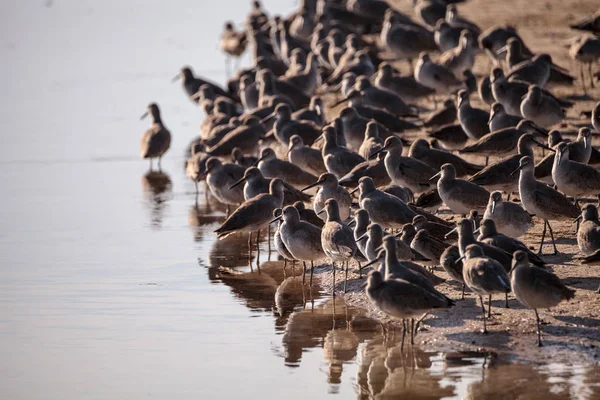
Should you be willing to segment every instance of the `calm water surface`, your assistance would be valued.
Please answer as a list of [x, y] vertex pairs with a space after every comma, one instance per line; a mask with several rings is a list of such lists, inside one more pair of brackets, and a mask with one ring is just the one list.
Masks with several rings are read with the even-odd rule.
[[[182, 169], [184, 147], [197, 133], [202, 114], [170, 80], [184, 63], [193, 66], [197, 72], [220, 82], [224, 79], [224, 60], [217, 50], [217, 38], [224, 20], [242, 21], [249, 5], [246, 0], [196, 1], [120, 0], [11, 1], [0, 3], [3, 90], [1, 112], [3, 133], [0, 137], [0, 182], [2, 189], [0, 244], [0, 397], [4, 399], [223, 398], [324, 398], [336, 393], [340, 398], [367, 397], [379, 394], [409, 398], [491, 397], [493, 393], [508, 390], [507, 397], [543, 398], [594, 397], [599, 378], [589, 368], [552, 365], [537, 367], [501, 364], [494, 354], [428, 354], [416, 348], [403, 354], [395, 342], [384, 346], [375, 324], [342, 303], [320, 295], [319, 287], [304, 288], [290, 269], [285, 273], [263, 242], [259, 272], [255, 252], [249, 269], [246, 236], [217, 241], [212, 232], [224, 217], [224, 207], [202, 194], [197, 201]], [[149, 101], [157, 101], [174, 136], [172, 148], [163, 163], [163, 173], [148, 173], [146, 163], [138, 159], [139, 138], [148, 123], [138, 121]], [[294, 1], [264, 1], [268, 9], [283, 13], [292, 8]]]

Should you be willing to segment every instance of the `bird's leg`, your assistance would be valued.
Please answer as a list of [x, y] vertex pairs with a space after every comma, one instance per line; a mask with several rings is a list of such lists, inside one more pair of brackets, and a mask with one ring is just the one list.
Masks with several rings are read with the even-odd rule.
[[335, 297], [335, 263], [336, 262], [332, 261], [332, 269], [333, 275], [332, 292], [332, 297]]
[[406, 330], [406, 321], [404, 318], [402, 321], [403, 326], [402, 330], [401, 347], [401, 351], [403, 351], [404, 342], [405, 338]]
[[149, 158], [149, 170], [152, 171], [153, 169], [152, 158]]
[[505, 201], [510, 201], [511, 192], [508, 192], [507, 195], [507, 200]]
[[488, 166], [489, 160], [489, 156], [486, 156], [486, 158], [485, 165]]
[[303, 287], [305, 284], [306, 265], [306, 263], [307, 262], [303, 261], [303, 265], [302, 282]]
[[226, 205], [226, 218], [228, 218], [230, 214], [230, 207], [229, 205], [230, 204]]
[[544, 219], [544, 226], [542, 234], [542, 238], [541, 240], [540, 247], [537, 254], [542, 254], [542, 249], [546, 234], [547, 224], [547, 220]]
[[483, 321], [483, 325], [484, 327], [482, 332], [483, 334], [487, 334], [488, 333], [486, 323], [486, 313], [484, 303], [482, 296], [478, 296], [480, 297], [480, 302], [482, 311]]
[[592, 62], [589, 62], [588, 65], [588, 71], [590, 78], [591, 89], [595, 88], [593, 76], [592, 71]]
[[414, 345], [415, 327], [415, 322], [414, 318], [411, 318], [411, 345]]
[[465, 285], [466, 287], [465, 283], [463, 283], [462, 288], [462, 293], [461, 300], [464, 300], [465, 296]]
[[358, 261], [357, 261], [359, 269], [359, 279], [362, 279], [362, 267], [360, 262]]
[[490, 319], [491, 317], [491, 303], [492, 297], [490, 294], [488, 297], [488, 314], [487, 318]]
[[346, 261], [345, 264], [346, 264], [345, 269], [345, 274], [344, 289], [344, 293], [348, 292], [347, 291], [347, 281], [348, 277], [349, 261]]
[[555, 240], [553, 236], [553, 232], [550, 224], [549, 221], [547, 221], [548, 227], [552, 241], [554, 249], [554, 255], [557, 255], [559, 253], [557, 249], [555, 244]]
[[538, 338], [537, 343], [538, 347], [544, 346], [543, 345], [541, 339], [541, 338], [540, 319], [536, 308], [534, 311], [536, 316], [537, 330], [537, 334]]
[[579, 63], [580, 69], [580, 78], [582, 83], [582, 87], [585, 95], [587, 96], [587, 92], [585, 84], [583, 68], [583, 63], [581, 62]]
[[159, 156], [158, 159], [158, 169], [160, 173], [161, 170], [161, 156]]
[[505, 308], [511, 308], [509, 307], [508, 298], [508, 293], [505, 293]]
[[287, 265], [287, 260], [288, 259], [284, 258], [284, 262], [283, 269], [284, 273], [285, 273]]
[[249, 247], [250, 255], [251, 253], [252, 237], [252, 232], [249, 232], [248, 247]]
[[198, 182], [198, 181], [195, 180], [194, 182], [195, 184], [196, 200], [199, 193]]
[[417, 332], [418, 334], [418, 328], [421, 323], [428, 315], [428, 313], [425, 313], [421, 318], [416, 321], [415, 327], [416, 331], [415, 332], [415, 337]]
[[313, 273], [314, 269], [314, 263], [311, 259], [311, 268], [310, 275], [309, 286], [312, 286]]
[[600, 286], [599, 286], [596, 292], [596, 293], [600, 294]]

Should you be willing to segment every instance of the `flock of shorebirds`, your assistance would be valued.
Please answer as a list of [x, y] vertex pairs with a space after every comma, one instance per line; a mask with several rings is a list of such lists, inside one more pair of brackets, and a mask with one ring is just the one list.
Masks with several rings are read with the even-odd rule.
[[[268, 16], [256, 0], [241, 31], [228, 21], [219, 43], [229, 58], [251, 51], [253, 66], [237, 70], [225, 88], [197, 76], [186, 66], [173, 80], [181, 79], [186, 93], [206, 113], [199, 138], [190, 144], [186, 173], [197, 185], [202, 179], [214, 197], [228, 206], [238, 206], [215, 232], [221, 237], [238, 232], [248, 232], [250, 244], [255, 231], [257, 246], [260, 234], [275, 222], [274, 246], [286, 262], [310, 264], [310, 283], [315, 263], [330, 260], [334, 282], [337, 268], [345, 273], [345, 292], [350, 262], [357, 261], [359, 274], [366, 267], [377, 267], [367, 275], [366, 294], [383, 313], [401, 320], [414, 339], [415, 319], [431, 311], [453, 307], [454, 301], [434, 288], [445, 280], [435, 275], [433, 267], [439, 265], [456, 281], [480, 297], [483, 320], [483, 332], [487, 332], [484, 298], [489, 297], [488, 319], [492, 295], [513, 293], [519, 301], [536, 312], [538, 345], [542, 345], [538, 309], [550, 308], [575, 296], [547, 267], [541, 256], [547, 230], [557, 254], [551, 222], [559, 220], [577, 221], [577, 241], [585, 263], [600, 264], [600, 223], [596, 206], [578, 202], [600, 194], [600, 153], [591, 146], [591, 132], [600, 130], [600, 103], [588, 114], [592, 124], [580, 124], [576, 140], [566, 141], [555, 127], [563, 123], [574, 102], [557, 97], [548, 89], [558, 85], [574, 86], [578, 80], [546, 54], [534, 54], [512, 26], [495, 26], [485, 30], [459, 14], [456, 0], [413, 0], [416, 18], [403, 14], [382, 0], [304, 0], [289, 17]], [[569, 55], [580, 62], [580, 83], [587, 99], [586, 79], [594, 87], [593, 65], [600, 57], [600, 21], [600, 12], [571, 27], [591, 32], [570, 41]], [[153, 123], [142, 139], [141, 157], [160, 160], [170, 146], [171, 135], [163, 123], [157, 104], [147, 107]], [[532, 227], [532, 216], [543, 221], [544, 229], [537, 255], [518, 239]], [[463, 218], [455, 225], [434, 214], [443, 205]], [[490, 74], [478, 78], [471, 72], [476, 61], [489, 64]], [[486, 167], [464, 160], [463, 154], [485, 157]], [[403, 76], [397, 67], [407, 61], [413, 74]], [[535, 164], [534, 147], [549, 153]], [[470, 104], [476, 96], [490, 111]], [[518, 192], [520, 203], [509, 201], [512, 194]], [[588, 79], [584, 75], [584, 63], [589, 66]]]

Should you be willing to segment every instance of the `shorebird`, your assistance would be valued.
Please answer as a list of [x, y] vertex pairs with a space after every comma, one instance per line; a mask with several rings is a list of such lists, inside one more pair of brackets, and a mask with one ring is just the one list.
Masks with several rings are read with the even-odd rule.
[[538, 254], [541, 254], [541, 252], [546, 232], [548, 226], [554, 248], [554, 254], [558, 254], [553, 235], [552, 229], [549, 221], [554, 220], [575, 219], [579, 214], [579, 209], [574, 205], [562, 194], [543, 183], [536, 180], [534, 174], [534, 166], [532, 158], [527, 156], [521, 158], [519, 167], [513, 173], [520, 171], [519, 186], [519, 190], [521, 201], [527, 211], [532, 214], [544, 220], [544, 228]]
[[414, 109], [406, 104], [399, 95], [386, 89], [381, 89], [372, 85], [368, 78], [364, 76], [359, 76], [354, 87], [355, 90], [351, 91], [348, 96], [337, 102], [333, 106], [335, 106], [359, 97], [362, 104], [382, 109], [396, 116], [414, 116], [415, 114]]
[[393, 184], [388, 185], [382, 186], [381, 185], [380, 190], [384, 192], [394, 196], [398, 198], [407, 204], [414, 201], [414, 195], [409, 188], [403, 187]]
[[430, 236], [441, 242], [449, 241], [452, 242], [456, 241], [458, 237], [456, 234], [449, 234], [453, 228], [447, 225], [438, 223], [436, 222], [428, 221], [426, 217], [422, 215], [418, 215], [413, 218], [412, 224], [417, 231], [424, 230], [428, 232]]
[[335, 199], [337, 203], [341, 220], [346, 221], [350, 215], [350, 207], [352, 203], [352, 197], [344, 187], [340, 186], [336, 177], [330, 173], [325, 173], [320, 175], [318, 180], [302, 189], [304, 191], [316, 186], [320, 186], [320, 187], [313, 199], [313, 209], [322, 220], [327, 220], [326, 215], [324, 215], [320, 212], [325, 208], [326, 201], [329, 199]]
[[[392, 279], [386, 281], [379, 271], [370, 271], [367, 283], [366, 293], [369, 298], [381, 311], [389, 316], [402, 320], [411, 319], [422, 315], [430, 311], [450, 308], [454, 305], [452, 301], [447, 298], [434, 294], [427, 290], [421, 287], [402, 280]], [[411, 331], [411, 342], [413, 342], [413, 336], [414, 332]]]
[[431, 261], [436, 266], [439, 262], [440, 258], [444, 251], [448, 246], [447, 244], [438, 240], [431, 236], [427, 230], [421, 229], [415, 234], [410, 243], [410, 247], [418, 253]]
[[198, 102], [200, 97], [195, 96], [199, 91], [201, 86], [208, 85], [216, 95], [226, 97], [234, 101], [236, 100], [233, 96], [218, 85], [214, 83], [201, 78], [195, 77], [191, 68], [186, 66], [186, 67], [181, 68], [180, 72], [172, 79], [172, 82], [176, 82], [177, 80], [182, 79], [183, 87], [187, 94], [193, 101]]
[[591, 113], [591, 121], [592, 125], [596, 131], [596, 132], [600, 132], [600, 102], [597, 102]]
[[496, 100], [493, 95], [491, 87], [491, 81], [489, 76], [484, 76], [479, 82], [477, 88], [478, 95], [481, 100], [485, 103], [491, 106]]
[[582, 214], [577, 218], [582, 220], [577, 233], [577, 242], [580, 250], [586, 255], [591, 255], [600, 248], [600, 222], [598, 218], [598, 211], [595, 205], [587, 204], [582, 208]]
[[438, 192], [440, 197], [443, 201], [450, 209], [454, 213], [462, 215], [467, 215], [473, 209], [484, 212], [489, 196], [489, 192], [485, 189], [471, 182], [456, 178], [456, 170], [452, 164], [444, 164], [438, 173], [430, 177], [430, 180], [440, 177], [437, 183]]
[[325, 114], [323, 102], [320, 96], [312, 96], [310, 102], [310, 103], [307, 107], [293, 112], [291, 116], [293, 120], [301, 120], [310, 121], [318, 125], [318, 126], [322, 126], [326, 123], [325, 118]]
[[436, 188], [427, 192], [421, 194], [417, 199], [415, 205], [420, 208], [428, 211], [434, 213], [440, 208], [443, 203], [442, 199], [440, 198], [439, 193], [436, 186]]
[[520, 106], [522, 116], [533, 121], [540, 126], [547, 127], [554, 125], [560, 122], [566, 117], [566, 113], [559, 102], [554, 97], [546, 96], [542, 91], [539, 86], [532, 85], [530, 86], [526, 95], [523, 99]]
[[457, 9], [455, 4], [449, 3], [446, 8], [445, 20], [453, 27], [461, 27], [462, 29], [466, 29], [475, 36], [479, 36], [481, 34], [481, 30], [476, 24], [469, 20], [465, 18], [460, 16]]
[[352, 93], [348, 96], [349, 100], [348, 105], [355, 109], [360, 116], [368, 121], [375, 120], [378, 124], [380, 137], [385, 138], [391, 135], [392, 132], [399, 133], [409, 130], [414, 130], [419, 128], [415, 120], [414, 123], [388, 111], [368, 104], [363, 104], [363, 98]]
[[293, 206], [287, 206], [283, 209], [282, 216], [272, 219], [271, 223], [283, 218], [283, 222], [279, 229], [282, 240], [293, 259], [304, 262], [303, 283], [306, 269], [306, 262], [310, 261], [311, 268], [309, 285], [312, 285], [312, 279], [315, 261], [325, 258], [325, 253], [321, 244], [321, 238], [322, 232], [321, 228], [300, 219], [300, 215], [297, 209]]
[[321, 130], [319, 126], [311, 121], [298, 121], [292, 119], [292, 110], [289, 105], [284, 103], [276, 105], [275, 112], [265, 118], [260, 122], [264, 123], [272, 118], [276, 118], [275, 122], [273, 125], [273, 133], [278, 142], [285, 146], [289, 146], [289, 141], [292, 135], [297, 134], [305, 141], [311, 145], [315, 140], [321, 134]]
[[335, 263], [339, 261], [342, 265], [346, 262], [344, 292], [346, 291], [348, 268], [348, 263], [355, 255], [357, 248], [353, 235], [352, 229], [343, 223], [340, 218], [338, 204], [334, 199], [328, 199], [322, 212], [327, 212], [327, 221], [321, 232], [321, 245], [326, 255], [332, 263], [333, 278], [332, 291], [332, 296], [335, 296]]
[[142, 158], [150, 160], [150, 170], [152, 170], [152, 158], [158, 158], [158, 166], [160, 171], [162, 157], [170, 147], [171, 139], [171, 133], [163, 124], [159, 108], [156, 103], [152, 103], [147, 106], [147, 111], [142, 115], [141, 120], [150, 115], [152, 119], [150, 128], [142, 135], [140, 147], [141, 151], [140, 152]]
[[[359, 109], [352, 106], [342, 109], [339, 119], [343, 127], [343, 134], [350, 150], [358, 152], [365, 138], [365, 132], [369, 123], [374, 122], [374, 118], [368, 118], [362, 115], [358, 111]], [[378, 131], [378, 135], [384, 139], [393, 134], [382, 124], [376, 123]]]
[[[584, 127], [579, 130], [576, 140], [571, 142], [566, 142], [569, 149], [569, 160], [582, 163], [587, 164], [591, 158], [593, 150], [591, 143], [591, 130]], [[554, 163], [555, 155], [551, 152], [535, 166], [535, 178], [546, 183], [554, 184], [552, 177], [552, 171]], [[550, 147], [554, 147], [564, 140], [563, 139], [559, 131], [554, 130], [549, 133], [548, 144]]]
[[458, 46], [443, 53], [440, 57], [439, 64], [453, 72], [456, 78], [460, 78], [466, 70], [472, 70], [475, 59], [475, 53], [473, 45], [474, 41], [473, 35], [467, 30], [463, 29], [460, 35], [459, 44]]
[[[250, 167], [243, 172], [243, 176], [229, 187], [229, 190], [232, 190], [240, 185], [244, 182], [243, 191], [244, 200], [248, 200], [262, 193], [269, 193], [272, 179], [268, 178], [265, 178], [259, 169], [255, 167]], [[308, 195], [303, 193], [289, 184], [283, 181], [284, 191], [283, 205], [289, 205], [294, 203], [297, 201], [310, 201], [311, 197]]]
[[431, 167], [435, 170], [439, 170], [443, 164], [449, 163], [453, 165], [457, 172], [457, 176], [461, 177], [467, 175], [472, 175], [482, 170], [482, 167], [468, 162], [460, 157], [448, 152], [442, 150], [432, 149], [429, 143], [424, 139], [417, 139], [411, 146], [409, 152], [409, 156], [423, 162]]
[[[324, 128], [321, 136], [324, 143], [322, 150], [322, 155], [327, 171], [334, 174], [339, 180], [348, 173], [357, 165], [365, 161], [365, 159], [345, 147], [340, 146], [337, 141], [336, 134], [336, 129], [330, 126]], [[316, 181], [316, 179], [309, 183]]]
[[492, 192], [486, 209], [483, 218], [493, 220], [498, 231], [510, 237], [521, 237], [528, 231], [532, 224], [532, 216], [518, 204], [509, 201], [503, 202], [501, 191]]
[[203, 176], [206, 169], [206, 163], [209, 157], [202, 152], [203, 148], [199, 143], [192, 148], [192, 153], [191, 157], [187, 160], [186, 165], [186, 176], [192, 180], [195, 184], [196, 196], [199, 192], [198, 187], [198, 183]]
[[[384, 233], [383, 228], [379, 224], [375, 223], [371, 223], [367, 228], [366, 232], [362, 235], [355, 239], [357, 246], [360, 242], [364, 248], [364, 254], [368, 260], [373, 260], [377, 259], [377, 253], [379, 252], [379, 248], [382, 246]], [[362, 267], [364, 268], [368, 266], [368, 264]]]
[[508, 68], [510, 70], [518, 64], [522, 62], [530, 59], [529, 55], [523, 53], [522, 46], [522, 42], [515, 37], [510, 37], [506, 42], [505, 46], [499, 49], [497, 53], [500, 57], [504, 53], [504, 59]]
[[525, 82], [542, 87], [544, 87], [549, 80], [552, 62], [551, 57], [547, 54], [538, 54], [531, 59], [527, 59], [512, 67], [507, 74], [506, 78]]
[[439, 262], [443, 269], [447, 272], [451, 279], [461, 284], [462, 284], [462, 294], [461, 299], [464, 300], [465, 284], [463, 277], [463, 266], [461, 258], [460, 253], [457, 246], [453, 245], [445, 249], [440, 258]]
[[299, 167], [287, 161], [278, 159], [273, 149], [269, 148], [263, 149], [257, 165], [259, 169], [266, 178], [279, 178], [297, 188], [302, 188], [318, 180], [315, 176], [303, 170]]
[[490, 115], [487, 111], [470, 106], [469, 93], [465, 90], [459, 90], [457, 97], [457, 116], [460, 124], [466, 134], [471, 138], [477, 140], [490, 132], [488, 125]]
[[463, 30], [461, 27], [452, 27], [449, 23], [442, 19], [439, 19], [435, 24], [434, 35], [434, 39], [439, 48], [442, 53], [449, 51], [459, 46], [461, 34]]
[[432, 27], [436, 26], [436, 24], [441, 18], [442, 20], [445, 18], [446, 10], [446, 5], [444, 2], [440, 2], [436, 0], [417, 0], [413, 2], [415, 14], [419, 16], [423, 22]]
[[259, 119], [251, 115], [244, 124], [234, 129], [226, 135], [216, 144], [210, 148], [206, 149], [206, 153], [213, 156], [224, 157], [230, 155], [233, 149], [236, 147], [240, 148], [243, 152], [251, 154], [256, 152], [259, 140], [263, 138], [265, 134], [265, 130]]
[[432, 168], [428, 165], [414, 158], [402, 156], [403, 145], [399, 137], [391, 136], [384, 141], [384, 146], [379, 150], [370, 156], [372, 157], [379, 152], [388, 151], [385, 160], [385, 166], [388, 174], [394, 183], [404, 187], [408, 187], [414, 193], [420, 193], [430, 188], [429, 180], [437, 171]]
[[448, 125], [445, 125], [436, 130], [429, 133], [428, 136], [438, 141], [443, 148], [450, 151], [455, 150], [462, 149], [469, 138], [460, 124], [452, 124]]
[[320, 228], [324, 227], [324, 221], [320, 219], [320, 218], [312, 209], [306, 208], [304, 202], [298, 201], [292, 205], [298, 210], [300, 216], [300, 220], [308, 222]]
[[369, 215], [367, 211], [363, 209], [359, 209], [355, 214], [354, 219], [347, 225], [350, 226], [354, 225], [354, 238], [357, 244], [358, 250], [363, 254], [368, 257], [366, 250], [366, 240], [357, 240], [364, 236], [367, 232], [368, 227], [370, 223], [370, 219]]
[[531, 54], [531, 51], [522, 43], [524, 43], [514, 27], [509, 25], [502, 26], [494, 26], [483, 32], [478, 38], [481, 48], [486, 50], [487, 54], [494, 60], [498, 59], [499, 55], [500, 49], [505, 46], [507, 41], [513, 37], [519, 40], [522, 44], [522, 51], [526, 54]]
[[281, 218], [282, 214], [282, 210], [278, 208], [278, 209], [274, 210], [273, 215], [274, 221], [279, 219], [277, 227], [275, 231], [273, 240], [275, 249], [284, 259], [284, 271], [288, 261], [291, 261], [294, 265], [296, 261], [287, 248], [281, 237], [281, 231], [280, 231], [282, 223]]
[[523, 118], [521, 116], [517, 116], [508, 114], [501, 103], [496, 103], [496, 102], [492, 104], [488, 125], [490, 132], [498, 131], [499, 130], [512, 127], [516, 127]]
[[469, 181], [484, 187], [489, 190], [499, 190], [507, 193], [507, 201], [511, 193], [518, 191], [518, 176], [510, 174], [518, 167], [520, 159], [524, 156], [534, 157], [534, 153], [532, 147], [536, 145], [545, 149], [554, 151], [535, 139], [531, 133], [525, 133], [519, 138], [517, 146], [518, 154], [505, 157], [487, 166], [482, 170], [471, 177]]
[[566, 195], [575, 199], [575, 204], [578, 205], [579, 199], [587, 195], [600, 195], [600, 171], [593, 167], [573, 161], [569, 160], [569, 149], [566, 143], [563, 142], [558, 144], [552, 171], [552, 177], [558, 189]]
[[359, 181], [359, 186], [350, 193], [360, 190], [360, 195], [359, 199], [360, 207], [368, 212], [372, 222], [378, 223], [385, 228], [399, 228], [406, 223], [410, 223], [416, 214], [408, 205], [396, 197], [381, 191], [376, 188], [372, 179], [368, 177], [362, 177]]
[[219, 41], [219, 45], [221, 50], [228, 55], [228, 64], [231, 57], [239, 58], [244, 52], [246, 48], [247, 43], [246, 32], [244, 31], [237, 32], [234, 27], [233, 22], [227, 21], [225, 24], [223, 33], [222, 33]]
[[260, 236], [260, 231], [268, 226], [272, 218], [274, 210], [282, 207], [283, 199], [283, 182], [279, 179], [274, 179], [271, 183], [269, 194], [262, 194], [244, 202], [231, 214], [215, 232], [219, 239], [237, 232], [249, 232], [249, 245], [251, 244], [252, 232], [256, 232], [256, 242], [258, 247]]
[[339, 180], [340, 185], [347, 187], [354, 187], [358, 186], [358, 182], [361, 177], [366, 176], [371, 177], [377, 187], [384, 186], [390, 184], [391, 180], [386, 170], [384, 159], [387, 153], [383, 152], [378, 154], [376, 159], [371, 159], [358, 164], [349, 172], [340, 179]]
[[596, 34], [596, 36], [600, 36], [600, 11], [598, 11], [591, 16], [587, 16], [575, 23], [570, 25], [570, 28], [580, 30], [587, 31]]
[[[589, 255], [584, 257], [581, 262], [582, 265], [599, 266], [600, 264], [600, 250], [598, 250]], [[600, 293], [600, 285], [596, 291], [596, 293]]]
[[[503, 71], [499, 68], [494, 68], [490, 77], [492, 93], [496, 101], [502, 104], [507, 112], [512, 115], [521, 115], [521, 106], [522, 98], [527, 94], [530, 85], [526, 82], [514, 81], [508, 81], [504, 75]], [[545, 90], [542, 90], [545, 96], [554, 98], [562, 107], [567, 108], [572, 107], [574, 103], [558, 99], [549, 92]]]
[[303, 170], [317, 176], [323, 173], [327, 172], [322, 156], [321, 151], [304, 145], [303, 139], [297, 135], [292, 135], [289, 143], [287, 155], [289, 162], [299, 167]]
[[244, 176], [244, 168], [238, 165], [231, 163], [222, 163], [221, 160], [215, 157], [212, 157], [207, 160], [205, 173], [206, 177], [206, 182], [210, 190], [214, 197], [229, 208], [229, 205], [235, 205], [244, 203], [244, 194], [242, 188], [229, 189], [231, 186]]
[[463, 264], [463, 279], [465, 283], [472, 291], [478, 295], [480, 300], [483, 320], [483, 329], [482, 333], [487, 334], [486, 315], [485, 308], [482, 296], [489, 296], [489, 308], [491, 308], [491, 297], [493, 294], [502, 293], [506, 295], [511, 291], [511, 282], [503, 266], [495, 260], [486, 256], [480, 246], [476, 244], [471, 244], [465, 250]]
[[521, 120], [516, 127], [503, 129], [486, 134], [476, 142], [460, 150], [459, 153], [464, 154], [462, 153], [478, 154], [486, 157], [486, 166], [490, 156], [501, 156], [514, 153], [517, 148], [519, 140], [523, 134], [528, 133], [546, 138], [548, 134], [530, 120]]
[[427, 53], [421, 53], [418, 61], [414, 70], [414, 76], [416, 81], [425, 86], [435, 90], [439, 93], [448, 93], [462, 86], [462, 82], [454, 76], [453, 72], [441, 65], [434, 63]]
[[406, 59], [412, 65], [412, 59], [416, 58], [422, 51], [433, 51], [437, 49], [437, 45], [435, 42], [433, 33], [428, 30], [411, 25], [404, 24], [399, 21], [397, 14], [391, 10], [386, 13], [380, 38], [386, 50], [392, 53], [395, 59]]
[[546, 263], [532, 252], [528, 248], [524, 243], [518, 240], [500, 233], [496, 230], [496, 226], [493, 220], [489, 219], [482, 219], [480, 228], [473, 233], [481, 232], [477, 240], [480, 242], [494, 246], [501, 249], [510, 254], [512, 254], [516, 251], [523, 251], [527, 253], [532, 263], [539, 267], [543, 267]]
[[438, 127], [454, 123], [457, 118], [457, 107], [452, 99], [447, 99], [444, 103], [442, 109], [434, 111], [426, 117], [423, 121], [423, 127]]
[[592, 75], [592, 64], [600, 58], [600, 38], [584, 37], [572, 44], [569, 53], [573, 59], [579, 61], [580, 67], [580, 76], [584, 92], [587, 93], [585, 83], [583, 68], [584, 63], [588, 63], [588, 71], [591, 87], [594, 88], [594, 79]]
[[518, 251], [513, 254], [513, 265], [511, 271], [511, 286], [516, 298], [523, 304], [529, 308], [533, 308], [536, 316], [537, 330], [537, 345], [542, 347], [540, 320], [537, 309], [541, 308], [548, 308], [556, 306], [562, 301], [572, 299], [576, 292], [563, 285], [558, 277], [550, 272], [531, 265], [526, 252]]
[[379, 88], [388, 90], [395, 93], [402, 98], [403, 101], [408, 102], [414, 102], [431, 95], [436, 92], [432, 89], [424, 86], [417, 82], [413, 76], [403, 76], [394, 73], [393, 67], [388, 62], [384, 62], [379, 65], [378, 71], [374, 79], [374, 84]]
[[367, 124], [366, 129], [364, 133], [364, 140], [359, 149], [358, 154], [365, 159], [368, 159], [371, 154], [377, 151], [383, 147], [383, 140], [379, 136], [378, 127], [376, 122], [372, 121]]
[[236, 147], [232, 150], [231, 157], [232, 162], [243, 167], [247, 169], [256, 163], [258, 159], [257, 157], [245, 155], [241, 149]]

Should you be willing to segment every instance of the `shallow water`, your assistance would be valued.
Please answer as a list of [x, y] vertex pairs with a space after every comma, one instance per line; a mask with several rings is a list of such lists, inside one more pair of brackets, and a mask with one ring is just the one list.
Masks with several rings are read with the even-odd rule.
[[[7, 78], [2, 93], [3, 132], [0, 149], [0, 184], [3, 189], [0, 240], [0, 353], [1, 399], [221, 398], [323, 398], [335, 393], [347, 398], [381, 394], [411, 398], [516, 398], [598, 398], [598, 374], [586, 367], [557, 365], [532, 366], [503, 364], [494, 354], [426, 353], [416, 348], [399, 351], [398, 336], [384, 344], [378, 325], [353, 310], [320, 294], [319, 287], [305, 288], [289, 266], [286, 273], [263, 241], [259, 265], [254, 251], [249, 268], [247, 236], [234, 236], [218, 242], [212, 232], [223, 219], [225, 208], [201, 194], [196, 201], [192, 184], [185, 179], [182, 154], [188, 141], [196, 135], [202, 115], [169, 80], [183, 64], [191, 64], [197, 72], [220, 82], [224, 77], [223, 61], [215, 42], [225, 18], [241, 21], [247, 9], [247, 1], [223, 0], [208, 7], [197, 1], [55, 1], [2, 2], [2, 73]], [[151, 100], [162, 106], [164, 119], [174, 136], [172, 148], [163, 163], [163, 172], [148, 173], [148, 164], [137, 158], [139, 137], [148, 124], [137, 120]], [[269, 10], [289, 11], [292, 1], [263, 1]]]

